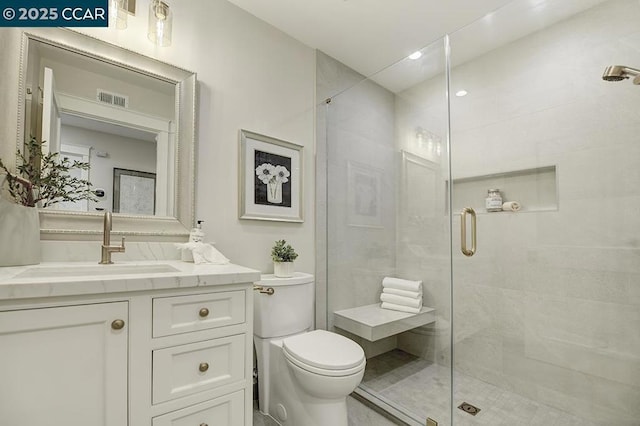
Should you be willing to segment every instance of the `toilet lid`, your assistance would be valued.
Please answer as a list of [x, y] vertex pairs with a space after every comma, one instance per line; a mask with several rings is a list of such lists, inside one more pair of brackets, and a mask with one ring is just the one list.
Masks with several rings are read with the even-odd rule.
[[284, 350], [293, 358], [307, 365], [329, 370], [343, 370], [353, 368], [362, 364], [365, 358], [363, 349], [355, 342], [341, 335], [323, 330], [317, 330], [284, 339], [283, 344]]

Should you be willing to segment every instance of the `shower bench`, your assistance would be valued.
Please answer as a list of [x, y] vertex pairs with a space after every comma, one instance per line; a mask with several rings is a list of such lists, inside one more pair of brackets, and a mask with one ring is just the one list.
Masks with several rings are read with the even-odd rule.
[[415, 314], [396, 311], [381, 308], [379, 303], [357, 307], [334, 312], [334, 326], [361, 337], [369, 341], [375, 341], [407, 331], [411, 329], [430, 324], [435, 322], [435, 309], [423, 306], [420, 312]]

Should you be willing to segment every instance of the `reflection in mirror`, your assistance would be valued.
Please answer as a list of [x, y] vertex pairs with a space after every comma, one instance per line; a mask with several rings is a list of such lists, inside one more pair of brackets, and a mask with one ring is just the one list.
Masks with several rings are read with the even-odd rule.
[[[34, 40], [29, 43], [26, 89], [33, 94], [26, 102], [25, 137], [32, 135], [46, 142], [44, 152], [56, 151], [69, 158], [88, 162], [91, 167], [89, 171], [76, 171], [84, 175], [101, 194], [97, 202], [81, 201], [54, 204], [51, 208], [70, 211], [109, 211], [131, 214], [147, 214], [163, 216], [174, 216], [173, 201], [175, 150], [175, 88], [174, 84], [93, 58], [75, 53], [41, 41]], [[114, 169], [123, 169], [156, 174], [155, 192], [145, 198], [145, 208], [128, 204], [129, 208], [121, 209], [114, 196]], [[132, 187], [122, 193], [136, 193], [131, 181]]]
[[[92, 182], [97, 201], [93, 202], [57, 203], [58, 209], [88, 211], [112, 211], [116, 213], [162, 215], [169, 216], [166, 193], [168, 188], [151, 188], [154, 190], [146, 204], [153, 208], [122, 208], [113, 193], [119, 186], [114, 180], [115, 170], [124, 169], [153, 174], [159, 169], [166, 173], [167, 167], [157, 167], [157, 139], [159, 134], [130, 127], [125, 127], [105, 122], [62, 113], [62, 122], [60, 136], [60, 154], [73, 160], [89, 162], [91, 167], [86, 178]], [[137, 189], [133, 183], [128, 193], [134, 193]], [[162, 179], [164, 187], [167, 179]]]
[[[194, 224], [194, 197], [196, 113], [196, 77], [194, 73], [137, 53], [67, 29], [57, 28], [32, 28], [22, 33], [18, 105], [17, 149], [21, 151], [31, 135], [45, 142], [43, 152], [60, 152], [64, 156], [89, 162], [91, 167], [86, 176], [98, 201], [63, 203], [40, 211], [41, 239], [91, 239], [102, 232], [103, 211], [113, 211], [114, 233], [145, 241], [183, 241]], [[125, 170], [115, 181], [116, 170]]]

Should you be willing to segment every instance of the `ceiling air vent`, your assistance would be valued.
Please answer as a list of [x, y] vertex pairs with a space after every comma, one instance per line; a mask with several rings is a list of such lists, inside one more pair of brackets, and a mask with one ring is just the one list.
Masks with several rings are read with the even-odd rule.
[[100, 102], [115, 106], [124, 108], [128, 108], [128, 103], [129, 99], [128, 96], [106, 91], [98, 88], [97, 93], [97, 100]]

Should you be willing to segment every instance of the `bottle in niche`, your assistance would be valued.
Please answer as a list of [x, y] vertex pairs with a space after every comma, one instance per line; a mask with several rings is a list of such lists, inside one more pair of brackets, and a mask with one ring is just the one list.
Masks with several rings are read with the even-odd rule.
[[486, 210], [489, 212], [493, 212], [502, 211], [502, 205], [503, 203], [501, 194], [499, 189], [489, 189], [488, 194], [486, 200]]

